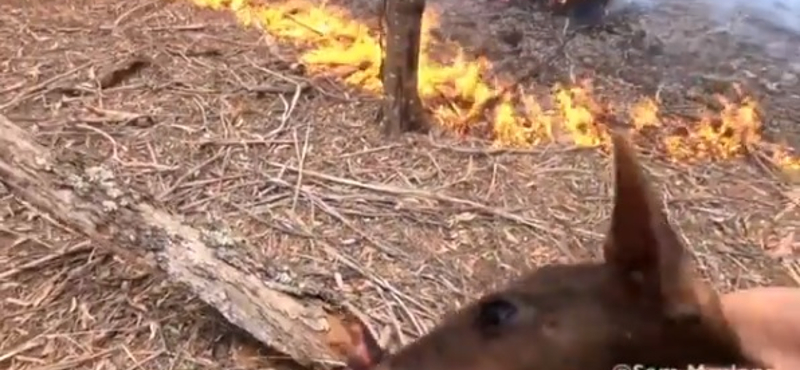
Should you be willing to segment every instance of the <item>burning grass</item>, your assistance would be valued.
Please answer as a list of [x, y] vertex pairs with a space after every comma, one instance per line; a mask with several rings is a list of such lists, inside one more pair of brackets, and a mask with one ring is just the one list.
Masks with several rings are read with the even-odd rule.
[[[493, 139], [497, 145], [528, 146], [550, 141], [567, 141], [579, 146], [599, 146], [607, 143], [606, 127], [600, 114], [608, 108], [597, 102], [591, 92], [591, 82], [587, 81], [571, 86], [556, 86], [552, 89], [553, 109], [545, 109], [533, 95], [505, 91], [502, 77], [486, 78], [493, 66], [485, 57], [469, 58], [459, 45], [445, 45], [457, 52], [450, 62], [440, 62], [431, 56], [433, 39], [429, 33], [438, 24], [436, 11], [429, 8], [423, 20], [422, 40], [419, 76], [419, 92], [439, 125], [465, 134], [485, 119], [483, 111], [491, 100], [497, 100], [490, 115]], [[245, 25], [258, 25], [271, 35], [303, 47], [302, 61], [312, 74], [346, 70], [338, 75], [344, 82], [373, 93], [380, 93], [379, 69], [381, 57], [381, 45], [373, 30], [356, 20], [346, 10], [330, 5], [316, 5], [304, 0], [290, 1], [271, 1], [269, 5], [243, 0], [192, 0], [196, 5], [218, 9], [229, 9]], [[719, 112], [707, 111], [696, 123], [661, 115], [655, 99], [647, 97], [636, 103], [627, 114], [635, 129], [662, 127], [657, 136], [666, 153], [675, 160], [721, 160], [736, 157], [762, 141], [760, 120], [756, 101], [742, 93], [738, 103], [718, 96], [723, 109]], [[786, 149], [780, 147], [770, 149], [772, 162], [784, 169], [800, 170], [800, 158], [794, 156]]]

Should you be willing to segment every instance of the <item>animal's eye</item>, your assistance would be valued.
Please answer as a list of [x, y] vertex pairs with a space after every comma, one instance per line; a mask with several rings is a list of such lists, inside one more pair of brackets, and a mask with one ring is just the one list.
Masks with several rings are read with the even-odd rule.
[[518, 308], [514, 303], [502, 298], [494, 298], [484, 302], [480, 305], [477, 320], [478, 326], [483, 329], [492, 329], [502, 327], [512, 322], [515, 318], [518, 312]]

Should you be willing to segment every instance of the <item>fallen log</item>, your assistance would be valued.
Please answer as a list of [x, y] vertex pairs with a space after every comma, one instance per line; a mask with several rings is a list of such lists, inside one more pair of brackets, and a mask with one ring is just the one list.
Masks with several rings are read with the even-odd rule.
[[207, 304], [215, 308], [228, 320], [272, 348], [286, 354], [303, 366], [329, 364], [337, 358], [325, 340], [330, 324], [322, 307], [314, 307], [282, 292], [269, 288], [259, 277], [258, 266], [263, 266], [263, 261], [256, 261], [246, 253], [248, 248], [226, 238], [214, 238], [211, 233], [184, 225], [178, 217], [160, 209], [149, 196], [122, 187], [113, 177], [113, 173], [100, 167], [89, 167], [82, 164], [80, 158], [57, 158], [47, 149], [36, 143], [26, 131], [0, 115], [0, 179], [19, 199], [24, 200], [68, 227], [87, 236], [96, 243], [111, 250], [133, 262], [146, 264], [164, 272], [171, 281], [185, 286]]

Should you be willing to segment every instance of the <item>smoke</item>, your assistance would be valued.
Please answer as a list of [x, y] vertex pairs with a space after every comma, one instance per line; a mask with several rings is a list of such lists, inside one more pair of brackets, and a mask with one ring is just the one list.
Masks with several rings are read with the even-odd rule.
[[775, 36], [782, 33], [784, 37], [788, 34], [800, 38], [800, 0], [613, 0], [610, 10], [625, 8], [632, 5], [638, 8], [651, 9], [668, 5], [685, 6], [691, 6], [695, 12], [702, 12], [706, 14], [691, 14], [695, 17], [699, 16], [715, 23], [719, 26], [724, 28], [732, 34], [736, 34], [750, 38], [762, 39], [768, 36]]
[[611, 0], [608, 9], [609, 13], [633, 9], [640, 13], [648, 14], [650, 19], [659, 19], [659, 29], [668, 32], [678, 32], [688, 24], [690, 29], [684, 29], [683, 34], [690, 37], [687, 41], [691, 42], [691, 36], [700, 37], [721, 33], [729, 35], [740, 42], [752, 45], [773, 58], [797, 61], [800, 57], [800, 0]]

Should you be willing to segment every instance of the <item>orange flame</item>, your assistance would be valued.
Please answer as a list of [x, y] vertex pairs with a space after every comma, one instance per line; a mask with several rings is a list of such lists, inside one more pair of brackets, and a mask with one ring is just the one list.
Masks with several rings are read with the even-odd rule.
[[[489, 102], [495, 99], [492, 127], [495, 142], [499, 145], [529, 146], [566, 137], [577, 146], [596, 146], [608, 143], [608, 134], [596, 119], [601, 106], [593, 100], [589, 82], [571, 86], [555, 86], [554, 99], [557, 112], [544, 110], [532, 95], [510, 93], [501, 88], [498, 81], [487, 82], [484, 77], [491, 68], [491, 63], [482, 57], [471, 61], [458, 45], [450, 45], [456, 52], [450, 63], [437, 62], [430, 54], [432, 39], [430, 32], [438, 23], [438, 15], [430, 7], [423, 18], [419, 75], [419, 93], [439, 124], [457, 131], [466, 131], [480, 119]], [[348, 67], [341, 77], [345, 82], [375, 93], [380, 93], [379, 69], [382, 53], [378, 39], [367, 26], [355, 20], [346, 10], [330, 5], [315, 5], [306, 0], [270, 1], [267, 5], [243, 0], [192, 0], [196, 5], [217, 9], [229, 9], [245, 25], [257, 24], [274, 37], [300, 45], [307, 50], [299, 57], [312, 73], [328, 73]], [[697, 122], [680, 122], [659, 117], [659, 105], [650, 98], [638, 102], [628, 113], [636, 131], [662, 126], [665, 121], [683, 124], [687, 133], [666, 135], [662, 140], [667, 153], [676, 159], [687, 160], [732, 158], [760, 140], [761, 123], [756, 113], [758, 104], [746, 97], [741, 104], [733, 104], [721, 98], [722, 113], [705, 115]], [[771, 158], [779, 166], [800, 172], [800, 159], [785, 149], [777, 149]]]

